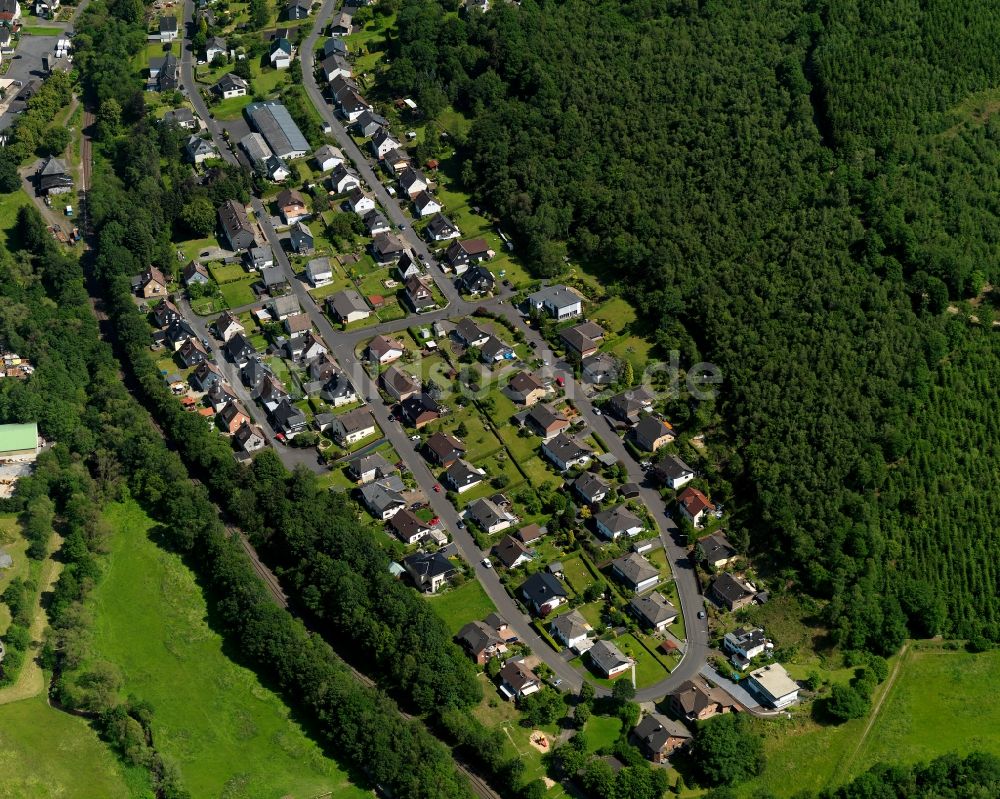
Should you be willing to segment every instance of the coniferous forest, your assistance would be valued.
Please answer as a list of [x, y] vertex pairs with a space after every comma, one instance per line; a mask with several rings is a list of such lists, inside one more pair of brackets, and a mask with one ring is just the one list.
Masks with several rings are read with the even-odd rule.
[[1000, 162], [1000, 8], [974, 0], [751, 0], [740, 4], [705, 0], [524, 0], [518, 7], [500, 3], [487, 15], [445, 16], [449, 1], [403, 0], [385, 90], [413, 96], [431, 116], [448, 102], [474, 120], [463, 147], [463, 184], [502, 219], [542, 275], [559, 275], [567, 254], [618, 283], [643, 311], [662, 348], [719, 364], [726, 377], [721, 396], [733, 502], [755, 553], [827, 603], [828, 620], [843, 645], [892, 652], [906, 635], [949, 634], [1000, 641], [1000, 591], [992, 552], [998, 547], [997, 394], [993, 384], [1000, 369], [1000, 330], [994, 329], [1000, 231], [995, 190]]

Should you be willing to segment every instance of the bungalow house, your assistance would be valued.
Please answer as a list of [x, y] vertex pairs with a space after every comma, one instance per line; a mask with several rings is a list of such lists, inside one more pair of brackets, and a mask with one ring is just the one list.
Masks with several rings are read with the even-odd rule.
[[703, 526], [709, 514], [715, 511], [715, 507], [701, 491], [691, 486], [687, 486], [680, 493], [677, 498], [678, 505], [681, 515], [697, 528]]
[[289, 316], [295, 315], [302, 312], [297, 299], [294, 295], [289, 294], [284, 296], [272, 297], [267, 304], [268, 309], [274, 319], [282, 321]]
[[472, 264], [487, 260], [493, 256], [485, 239], [454, 240], [446, 252], [446, 261], [459, 275], [463, 274]]
[[182, 318], [176, 306], [168, 300], [164, 299], [159, 302], [152, 312], [152, 317], [155, 324], [158, 328], [164, 328], [175, 322], [179, 322]]
[[566, 348], [568, 353], [582, 359], [594, 354], [599, 350], [599, 343], [604, 337], [604, 329], [595, 323], [587, 321], [560, 331], [560, 337]]
[[492, 273], [484, 266], [477, 264], [469, 268], [455, 280], [456, 289], [462, 294], [475, 295], [490, 293], [495, 289], [496, 282]]
[[414, 276], [406, 280], [404, 284], [406, 298], [414, 310], [418, 313], [429, 308], [436, 306], [436, 302], [434, 298], [430, 287], [424, 279], [419, 277]]
[[480, 360], [489, 365], [503, 361], [509, 361], [515, 359], [515, 354], [512, 347], [495, 336], [490, 336], [480, 349]]
[[750, 604], [754, 599], [757, 593], [756, 589], [745, 580], [729, 573], [725, 572], [716, 577], [710, 585], [707, 595], [711, 600], [721, 607], [731, 611], [738, 610]]
[[386, 478], [399, 471], [377, 451], [357, 457], [349, 461], [347, 469], [352, 478], [362, 484]]
[[571, 424], [564, 414], [557, 412], [542, 404], [535, 404], [525, 418], [526, 425], [538, 435], [542, 437], [544, 441], [548, 441], [569, 428]]
[[266, 446], [267, 442], [263, 432], [260, 427], [245, 422], [233, 435], [233, 439], [237, 446], [243, 451], [249, 453], [259, 450]]
[[376, 159], [380, 160], [389, 152], [400, 147], [401, 143], [393, 137], [390, 131], [386, 128], [382, 127], [375, 131], [370, 143], [371, 149]]
[[214, 143], [209, 139], [204, 139], [197, 135], [191, 135], [186, 142], [185, 149], [186, 154], [192, 163], [199, 165], [208, 159], [220, 157], [218, 151]]
[[224, 350], [228, 358], [235, 364], [241, 368], [248, 363], [250, 359], [257, 355], [257, 351], [242, 331], [240, 331], [231, 336], [226, 342]]
[[531, 555], [525, 546], [520, 541], [509, 535], [505, 535], [492, 549], [492, 553], [506, 569], [513, 569], [531, 561]]
[[590, 647], [590, 635], [593, 631], [592, 627], [577, 609], [557, 616], [552, 622], [550, 628], [553, 637], [574, 652], [581, 653]]
[[633, 537], [641, 532], [644, 527], [643, 521], [622, 504], [594, 515], [594, 519], [598, 533], [607, 539], [614, 540], [623, 535]]
[[368, 305], [358, 292], [352, 288], [338, 292], [327, 299], [328, 310], [335, 319], [343, 324], [348, 324], [368, 318], [371, 314], [371, 310]]
[[427, 190], [429, 186], [427, 179], [419, 170], [409, 168], [399, 176], [399, 184], [408, 197], [412, 199], [422, 192]]
[[746, 686], [750, 693], [757, 697], [766, 706], [776, 710], [784, 708], [797, 701], [799, 688], [798, 683], [789, 676], [784, 667], [777, 663], [771, 663], [750, 673], [746, 681]]
[[377, 263], [384, 265], [396, 262], [403, 254], [406, 248], [402, 241], [397, 235], [390, 233], [378, 233], [374, 237], [371, 247], [372, 254]]
[[645, 757], [653, 763], [663, 763], [675, 751], [689, 744], [693, 737], [691, 732], [681, 723], [657, 713], [651, 713], [644, 717], [632, 731], [632, 738]]
[[678, 490], [695, 478], [695, 471], [676, 455], [667, 455], [653, 467], [652, 474], [655, 479], [674, 490]]
[[271, 182], [281, 182], [288, 178], [291, 173], [286, 164], [282, 159], [275, 155], [270, 155], [263, 164], [263, 173]]
[[420, 392], [421, 388], [420, 383], [409, 373], [392, 364], [380, 377], [381, 385], [387, 394], [397, 401], [402, 401]]
[[641, 555], [634, 552], [621, 558], [615, 559], [612, 566], [615, 575], [625, 587], [636, 593], [640, 593], [656, 585], [660, 580], [659, 570]]
[[205, 52], [205, 59], [210, 65], [215, 60], [216, 56], [221, 56], [225, 58], [227, 51], [227, 45], [225, 39], [216, 36], [211, 38], [207, 41]]
[[376, 204], [373, 198], [367, 195], [359, 188], [355, 187], [348, 192], [347, 198], [348, 204], [352, 212], [362, 216], [366, 213], [375, 209]]
[[428, 593], [436, 593], [457, 571], [454, 565], [443, 555], [439, 552], [431, 553], [417, 553], [408, 557], [403, 560], [403, 565], [417, 587], [421, 590]]
[[561, 471], [567, 471], [576, 466], [584, 467], [588, 464], [592, 455], [592, 450], [563, 432], [551, 439], [543, 442], [542, 447], [542, 454]]
[[515, 533], [516, 537], [524, 544], [531, 544], [541, 539], [547, 531], [546, 528], [542, 527], [535, 523], [533, 523], [523, 527]]
[[632, 436], [635, 443], [640, 449], [649, 452], [654, 452], [663, 446], [675, 440], [676, 436], [671, 426], [662, 420], [651, 415], [643, 415], [632, 430]]
[[476, 467], [464, 460], [459, 459], [450, 465], [443, 474], [443, 482], [451, 489], [460, 494], [472, 489], [481, 483], [487, 475], [483, 469]]
[[256, 239], [253, 227], [250, 222], [244, 205], [236, 200], [228, 200], [220, 206], [218, 213], [223, 235], [231, 250], [238, 251], [246, 249], [256, 244]]
[[746, 661], [749, 661], [765, 652], [768, 643], [763, 629], [758, 627], [752, 628], [741, 627], [724, 635], [723, 646], [724, 651], [730, 654], [738, 656]]
[[537, 615], [546, 616], [553, 610], [566, 602], [567, 594], [560, 582], [553, 575], [546, 572], [536, 572], [527, 579], [520, 589], [521, 596]]
[[345, 163], [343, 152], [339, 149], [328, 144], [324, 144], [317, 149], [314, 154], [314, 160], [320, 172], [327, 172]]
[[225, 382], [222, 374], [218, 367], [211, 362], [205, 361], [198, 365], [192, 373], [190, 379], [192, 384], [196, 390], [207, 392], [214, 386]]
[[335, 194], [345, 194], [352, 189], [360, 188], [360, 178], [344, 164], [337, 166], [331, 174], [329, 181], [330, 190]]
[[505, 389], [506, 395], [513, 401], [518, 404], [530, 407], [544, 398], [550, 390], [532, 374], [524, 371], [518, 371], [511, 379]]
[[472, 621], [460, 629], [455, 639], [471, 656], [478, 665], [484, 665], [494, 657], [506, 653], [507, 649], [506, 644], [510, 639], [506, 621], [492, 613], [490, 617], [496, 617], [504, 626], [503, 630], [497, 629], [489, 619], [482, 621]]
[[460, 458], [464, 457], [466, 450], [465, 446], [458, 439], [441, 432], [436, 432], [424, 443], [424, 449], [429, 459], [439, 466], [448, 467]]
[[[370, 109], [365, 109], [352, 124], [353, 130], [363, 138], [375, 137], [380, 131], [387, 132], [389, 121], [384, 117], [376, 113]], [[395, 147], [399, 147], [398, 141]], [[375, 156], [380, 158], [383, 156]]]
[[421, 191], [413, 197], [413, 201], [415, 209], [419, 217], [422, 218], [439, 213], [443, 207], [435, 198], [426, 191]]
[[372, 339], [365, 351], [366, 358], [371, 361], [384, 365], [394, 362], [403, 356], [405, 350], [405, 346], [400, 340], [387, 337], [388, 336], [379, 335]]
[[647, 595], [634, 597], [630, 600], [629, 609], [640, 621], [653, 630], [661, 632], [669, 625], [676, 621], [678, 614], [677, 608], [660, 592], [654, 591]]
[[621, 370], [620, 362], [611, 354], [604, 352], [600, 352], [583, 360], [582, 365], [582, 377], [585, 382], [595, 385], [606, 385], [617, 381]]
[[274, 259], [273, 252], [268, 244], [250, 247], [243, 255], [243, 265], [249, 271], [259, 271], [274, 266]]
[[500, 684], [500, 691], [508, 699], [518, 699], [528, 696], [541, 690], [542, 684], [538, 676], [521, 661], [511, 659], [506, 662], [499, 672]]
[[408, 509], [401, 509], [389, 519], [388, 525], [396, 536], [405, 544], [412, 545], [424, 538], [431, 530], [430, 525], [420, 519]]
[[288, 0], [286, 7], [286, 18], [291, 21], [307, 19], [311, 7], [308, 0]]
[[582, 299], [577, 293], [563, 285], [553, 285], [527, 296], [527, 303], [530, 311], [546, 314], [559, 321], [581, 315], [582, 311]]
[[360, 489], [361, 498], [369, 512], [376, 518], [385, 521], [406, 507], [406, 503], [402, 496], [402, 491], [406, 488], [397, 474], [389, 477], [364, 484]]
[[206, 267], [198, 261], [192, 261], [182, 270], [182, 279], [185, 286], [189, 287], [193, 284], [206, 284], [210, 282], [211, 278]]
[[377, 210], [372, 210], [364, 215], [363, 220], [369, 235], [374, 237], [379, 234], [390, 233], [391, 227], [385, 216]]
[[697, 555], [701, 562], [714, 569], [720, 569], [735, 563], [739, 558], [739, 553], [728, 540], [724, 532], [721, 530], [698, 539], [695, 549]]
[[611, 489], [610, 485], [598, 475], [592, 472], [583, 472], [572, 484], [573, 491], [582, 501], [589, 505], [599, 503], [607, 497]]
[[314, 238], [312, 233], [303, 221], [291, 227], [290, 234], [290, 241], [293, 251], [302, 255], [311, 253], [314, 247]]
[[229, 402], [218, 414], [216, 422], [218, 427], [224, 432], [229, 435], [233, 435], [245, 424], [250, 423], [250, 418], [237, 402]]
[[331, 427], [334, 437], [344, 446], [349, 446], [377, 433], [378, 428], [370, 410], [364, 406], [338, 416]]
[[428, 393], [423, 392], [403, 400], [400, 404], [400, 412], [403, 420], [410, 426], [419, 429], [440, 418], [444, 411], [442, 407]]
[[331, 37], [345, 37], [350, 35], [353, 28], [351, 15], [342, 11], [336, 15], [331, 23], [329, 33]]
[[326, 285], [332, 281], [333, 277], [333, 272], [329, 258], [325, 257], [310, 260], [307, 264], [305, 271], [309, 283], [315, 288]]
[[213, 91], [223, 99], [231, 99], [237, 97], [247, 96], [249, 90], [249, 86], [246, 80], [231, 72], [222, 76], [213, 87]]
[[209, 358], [208, 354], [200, 341], [196, 338], [189, 338], [181, 344], [177, 351], [180, 362], [186, 368], [192, 367], [207, 361]]
[[453, 332], [456, 339], [465, 347], [481, 347], [489, 339], [490, 335], [487, 331], [483, 330], [472, 318], [466, 317], [457, 322]]
[[500, 532], [509, 528], [516, 522], [516, 517], [487, 498], [475, 500], [467, 509], [467, 516], [488, 534]]
[[309, 217], [309, 211], [304, 197], [298, 190], [286, 188], [279, 192], [276, 199], [278, 209], [285, 224], [290, 225]]
[[432, 218], [425, 229], [427, 236], [433, 241], [445, 241], [460, 237], [460, 232], [457, 226], [449, 219], [441, 213], [437, 213]]
[[623, 654], [613, 642], [602, 640], [598, 640], [588, 652], [590, 661], [597, 671], [606, 679], [612, 679], [627, 671], [632, 666], [632, 661]]
[[279, 37], [272, 40], [269, 50], [269, 62], [272, 67], [279, 70], [287, 69], [290, 67], [293, 53], [293, 47], [289, 41], [283, 37]]
[[146, 271], [133, 280], [133, 285], [136, 289], [138, 295], [143, 298], [148, 299], [166, 295], [167, 281], [164, 275], [158, 268], [152, 266]]
[[720, 689], [711, 687], [701, 681], [695, 682], [689, 680], [679, 686], [673, 693], [669, 694], [668, 707], [673, 714], [689, 722], [703, 721], [716, 715], [732, 712], [736, 707], [731, 698]]

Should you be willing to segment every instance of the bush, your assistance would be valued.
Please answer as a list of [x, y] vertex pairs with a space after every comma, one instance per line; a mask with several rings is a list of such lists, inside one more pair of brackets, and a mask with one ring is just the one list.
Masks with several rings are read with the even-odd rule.
[[869, 699], [853, 685], [846, 685], [838, 683], [833, 685], [830, 696], [825, 703], [825, 709], [828, 715], [836, 721], [840, 723], [863, 717], [869, 710]]

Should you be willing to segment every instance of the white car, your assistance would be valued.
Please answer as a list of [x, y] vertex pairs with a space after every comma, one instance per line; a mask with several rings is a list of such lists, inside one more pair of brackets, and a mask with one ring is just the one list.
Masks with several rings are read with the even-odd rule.
[[412, 442], [418, 442], [421, 440], [419, 435], [413, 435], [408, 439]]
[[488, 569], [492, 569], [492, 564], [489, 558], [484, 558], [481, 563], [483, 567]]

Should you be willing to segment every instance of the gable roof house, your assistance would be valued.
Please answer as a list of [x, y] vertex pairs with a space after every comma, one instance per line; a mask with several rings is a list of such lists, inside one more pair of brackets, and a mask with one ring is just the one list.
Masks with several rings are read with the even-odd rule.
[[381, 160], [386, 154], [392, 150], [397, 149], [401, 146], [400, 142], [396, 140], [388, 129], [384, 127], [380, 127], [372, 136], [370, 143], [371, 149], [376, 159]]
[[580, 654], [590, 648], [591, 642], [590, 635], [593, 631], [592, 627], [578, 610], [574, 609], [570, 612], [559, 615], [551, 623], [550, 630], [554, 638], [570, 649]]
[[511, 379], [503, 391], [515, 403], [529, 407], [541, 400], [548, 394], [549, 389], [532, 374], [524, 371], [518, 371]]
[[216, 413], [220, 412], [229, 402], [238, 401], [235, 393], [227, 383], [220, 381], [213, 384], [206, 394], [206, 399]]
[[548, 441], [569, 428], [571, 424], [564, 414], [557, 412], [542, 404], [535, 404], [525, 418], [526, 424], [537, 434], [542, 437], [544, 441]]
[[396, 271], [402, 281], [404, 281], [411, 277], [422, 275], [422, 268], [418, 261], [410, 250], [406, 250], [399, 259], [396, 265]]
[[487, 620], [481, 621], [476, 620], [467, 624], [460, 629], [455, 639], [471, 656], [478, 665], [484, 665], [495, 656], [505, 653], [507, 649], [505, 635]]
[[436, 301], [433, 296], [431, 289], [425, 279], [417, 276], [412, 276], [405, 281], [404, 285], [406, 298], [415, 311], [419, 312], [436, 306]]
[[344, 153], [341, 150], [328, 144], [324, 144], [315, 151], [313, 157], [320, 172], [325, 172], [330, 171], [336, 167], [345, 163]]
[[39, 194], [46, 195], [56, 195], [69, 192], [73, 189], [74, 181], [66, 166], [65, 162], [58, 158], [49, 157], [42, 165], [36, 174], [36, 186]]
[[179, 311], [173, 303], [166, 299], [162, 299], [152, 311], [152, 317], [155, 324], [158, 328], [164, 328], [175, 322], [180, 321], [182, 318]]
[[308, 18], [311, 7], [308, 0], [288, 0], [286, 7], [286, 16], [288, 20], [302, 20]]
[[350, 53], [347, 43], [340, 38], [331, 37], [325, 40], [322, 47], [322, 52], [324, 57], [335, 54], [346, 56]]
[[499, 673], [501, 693], [508, 699], [522, 698], [537, 692], [541, 689], [541, 681], [536, 674], [521, 661], [511, 659], [504, 664]]
[[332, 316], [343, 324], [348, 324], [365, 319], [372, 313], [367, 303], [355, 289], [351, 288], [339, 292], [327, 298], [327, 307]]
[[651, 713], [643, 718], [632, 731], [632, 736], [645, 757], [653, 763], [663, 763], [675, 751], [687, 745], [692, 739], [692, 734], [683, 724], [657, 713]]
[[460, 494], [477, 486], [484, 480], [486, 473], [483, 469], [474, 466], [464, 460], [459, 459], [446, 469], [443, 475], [443, 481], [453, 490]]
[[409, 425], [417, 429], [421, 429], [426, 425], [440, 418], [444, 411], [442, 407], [427, 392], [421, 392], [420, 394], [406, 398], [400, 404], [400, 410], [403, 420]]
[[627, 671], [632, 666], [632, 661], [623, 654], [613, 642], [602, 640], [598, 640], [590, 649], [588, 653], [591, 662], [600, 674], [609, 680]]
[[333, 280], [333, 272], [329, 258], [324, 257], [310, 260], [307, 264], [305, 271], [307, 279], [314, 288], [326, 285]]
[[409, 510], [404, 508], [393, 515], [389, 520], [388, 525], [394, 533], [404, 544], [411, 545], [415, 544], [426, 536], [432, 528]]
[[[351, 86], [347, 86], [335, 93], [334, 98], [338, 106], [342, 116], [350, 123], [357, 121], [364, 112], [370, 110], [370, 106], [363, 96], [360, 95], [355, 87]], [[343, 76], [339, 76], [333, 80], [343, 80]], [[335, 85], [332, 81], [331, 88]]]
[[192, 373], [190, 379], [193, 386], [199, 391], [208, 392], [214, 385], [224, 383], [224, 378], [221, 372], [217, 366], [210, 362], [204, 361], [198, 365]]
[[218, 414], [216, 422], [218, 427], [228, 434], [233, 435], [246, 423], [250, 423], [250, 418], [248, 415], [237, 402], [231, 400]]
[[491, 335], [488, 340], [484, 343], [480, 349], [480, 360], [487, 364], [493, 364], [502, 361], [514, 360], [515, 355], [512, 347], [495, 336]]
[[724, 692], [717, 688], [711, 688], [699, 681], [695, 682], [689, 680], [678, 687], [674, 692], [669, 695], [668, 706], [672, 713], [690, 722], [703, 721], [716, 715], [730, 712], [736, 707], [732, 700]]
[[241, 77], [231, 72], [222, 76], [213, 87], [213, 91], [223, 99], [229, 99], [248, 95], [249, 87], [247, 81]]
[[681, 514], [697, 528], [703, 526], [708, 514], [715, 511], [715, 507], [703, 492], [691, 486], [686, 486], [677, 497], [678, 506]]
[[185, 151], [188, 157], [194, 164], [198, 165], [211, 158], [217, 158], [219, 154], [215, 144], [209, 139], [205, 139], [193, 133], [188, 139], [185, 145]]
[[268, 300], [267, 305], [269, 311], [274, 318], [280, 321], [284, 321], [287, 317], [301, 313], [297, 298], [292, 294], [282, 296], [272, 297]]
[[385, 216], [376, 209], [365, 214], [363, 220], [369, 235], [373, 237], [382, 233], [387, 233], [391, 231], [391, 227]]
[[207, 284], [211, 279], [207, 269], [204, 265], [196, 261], [192, 261], [187, 264], [182, 271], [182, 280], [185, 286], [190, 286], [193, 284]]
[[582, 363], [582, 377], [585, 382], [596, 385], [606, 385], [617, 381], [621, 370], [621, 365], [616, 357], [606, 352], [599, 352], [584, 359]]
[[429, 186], [427, 179], [420, 170], [410, 168], [403, 172], [400, 176], [398, 180], [401, 187], [408, 197], [412, 199], [416, 197], [419, 193], [427, 190]]
[[610, 540], [614, 540], [623, 535], [636, 536], [643, 530], [644, 525], [642, 520], [622, 504], [594, 515], [594, 519], [598, 533]]
[[525, 546], [520, 541], [509, 535], [505, 535], [492, 549], [492, 553], [501, 563], [506, 569], [513, 569], [530, 561], [531, 555]]
[[553, 575], [546, 572], [536, 572], [527, 579], [520, 589], [520, 594], [537, 615], [546, 616], [553, 610], [566, 602], [567, 593], [559, 581]]
[[210, 65], [218, 54], [225, 57], [227, 51], [227, 44], [224, 38], [214, 36], [209, 39], [206, 44], [205, 55], [205, 59]]
[[404, 400], [420, 392], [421, 387], [418, 381], [409, 373], [394, 364], [384, 371], [380, 377], [381, 384], [386, 393], [398, 401]]
[[634, 597], [630, 600], [629, 609], [639, 620], [655, 631], [663, 631], [670, 624], [677, 620], [678, 614], [677, 608], [658, 591], [653, 591], [647, 595]]
[[251, 358], [257, 355], [257, 351], [246, 336], [242, 330], [231, 336], [226, 342], [224, 349], [227, 356], [231, 361], [239, 367], [243, 367]]
[[348, 472], [358, 483], [366, 483], [385, 478], [399, 471], [386, 460], [378, 451], [353, 458], [348, 462]]
[[166, 295], [167, 280], [162, 272], [157, 267], [151, 266], [147, 271], [142, 273], [133, 283], [137, 290], [138, 295], [147, 299]]
[[466, 512], [468, 517], [487, 533], [491, 534], [505, 530], [512, 526], [517, 520], [515, 516], [499, 506], [490, 499], [482, 498], [470, 504]]
[[581, 359], [592, 355], [598, 351], [599, 343], [604, 337], [604, 329], [595, 323], [586, 321], [560, 331], [560, 337], [566, 348], [567, 352]]
[[799, 688], [798, 683], [789, 676], [784, 667], [777, 663], [771, 663], [749, 673], [747, 680], [747, 687], [750, 692], [761, 700], [763, 704], [774, 709], [780, 709], [788, 706], [797, 701]]
[[561, 471], [567, 471], [575, 466], [586, 466], [592, 455], [592, 450], [585, 445], [581, 444], [563, 431], [553, 438], [542, 443], [542, 454]]
[[446, 251], [446, 259], [448, 264], [460, 275], [464, 273], [470, 265], [492, 258], [492, 254], [485, 239], [477, 238], [478, 239], [459, 240], [453, 241]]
[[259, 450], [266, 446], [267, 441], [260, 427], [245, 422], [233, 435], [233, 440], [242, 451], [249, 453]]
[[249, 220], [245, 206], [236, 200], [228, 200], [220, 206], [218, 214], [223, 235], [231, 250], [238, 251], [246, 249], [257, 244], [253, 228]]
[[370, 410], [366, 407], [361, 407], [337, 416], [331, 428], [334, 436], [344, 445], [350, 445], [375, 434], [378, 428]]
[[397, 148], [390, 151], [384, 155], [381, 162], [384, 169], [391, 175], [398, 175], [412, 167], [413, 161], [405, 149]]
[[564, 285], [554, 285], [542, 289], [528, 296], [527, 301], [530, 310], [537, 312], [543, 312], [556, 319], [561, 320], [579, 316], [582, 312], [582, 299], [579, 295]]
[[286, 188], [280, 191], [277, 196], [276, 201], [279, 211], [286, 225], [290, 225], [309, 217], [309, 211], [304, 197], [298, 190]]
[[464, 444], [457, 439], [443, 432], [436, 432], [424, 443], [424, 449], [431, 461], [441, 466], [448, 467], [464, 456], [466, 451]]
[[371, 340], [366, 349], [365, 354], [369, 360], [376, 361], [382, 365], [388, 364], [402, 357], [405, 350], [405, 346], [400, 340], [387, 337], [383, 335], [378, 335]]
[[175, 124], [180, 128], [186, 130], [196, 130], [199, 126], [198, 120], [190, 109], [184, 107], [176, 109], [173, 109], [165, 113], [160, 123], [166, 124]]
[[366, 213], [375, 209], [375, 202], [373, 198], [363, 192], [358, 186], [349, 190], [347, 194], [347, 198], [348, 204], [352, 212], [362, 216]]
[[479, 295], [489, 293], [495, 289], [496, 281], [492, 273], [484, 266], [479, 263], [470, 267], [455, 279], [455, 285], [460, 294]]
[[[354, 131], [364, 138], [375, 137], [380, 131], [388, 134], [389, 121], [384, 117], [376, 113], [370, 109], [366, 109], [360, 115], [352, 124]], [[401, 145], [397, 142], [392, 149], [396, 149]], [[376, 158], [381, 158], [381, 155], [377, 155]]]
[[166, 329], [164, 338], [165, 344], [169, 346], [171, 350], [175, 351], [179, 350], [182, 345], [189, 340], [196, 337], [195, 331], [185, 320], [181, 319], [173, 322]]
[[592, 472], [583, 472], [574, 481], [572, 485], [574, 493], [584, 502], [588, 504], [592, 504], [599, 503], [605, 499], [610, 491], [611, 487], [602, 477]]
[[626, 587], [636, 593], [640, 593], [656, 585], [660, 580], [659, 570], [641, 555], [634, 552], [613, 561], [613, 572]]
[[443, 555], [439, 552], [431, 553], [417, 553], [408, 557], [403, 560], [403, 566], [409, 574], [418, 588], [429, 593], [436, 593], [457, 571], [454, 565]]
[[716, 577], [710, 585], [707, 594], [709, 598], [718, 605], [730, 611], [738, 610], [750, 604], [754, 599], [757, 593], [756, 589], [745, 580], [729, 573], [725, 572]]
[[269, 62], [272, 67], [279, 70], [287, 69], [290, 67], [293, 53], [293, 47], [289, 40], [283, 37], [278, 37], [271, 41], [269, 49]]
[[425, 190], [420, 192], [413, 197], [413, 203], [419, 217], [421, 218], [439, 213], [443, 207], [436, 199]]
[[663, 446], [675, 440], [676, 436], [669, 424], [658, 418], [648, 414], [642, 416], [632, 430], [632, 436], [634, 441], [639, 448], [648, 452], [654, 452]]
[[653, 467], [652, 472], [655, 479], [675, 490], [679, 489], [695, 478], [695, 471], [676, 455], [667, 455]]
[[441, 213], [437, 213], [431, 219], [425, 228], [425, 232], [432, 241], [444, 241], [460, 237], [460, 232], [457, 226], [449, 219]]
[[741, 627], [724, 635], [723, 644], [723, 649], [728, 653], [739, 656], [745, 660], [749, 661], [765, 652], [768, 643], [763, 629], [759, 627], [749, 628]]
[[383, 265], [397, 261], [403, 254], [406, 248], [401, 239], [396, 234], [390, 233], [380, 233], [375, 235], [371, 247], [372, 255], [378, 263]]
[[320, 397], [335, 407], [339, 407], [359, 401], [360, 398], [355, 388], [345, 373], [338, 370], [330, 375], [320, 391]]
[[547, 529], [538, 525], [537, 523], [533, 523], [520, 528], [515, 535], [519, 540], [526, 544], [530, 544], [541, 539], [547, 533]]
[[402, 496], [404, 485], [397, 475], [367, 483], [361, 486], [360, 491], [363, 502], [371, 514], [376, 518], [385, 521], [406, 507], [406, 503]]
[[453, 332], [456, 338], [466, 347], [479, 347], [486, 343], [490, 336], [490, 334], [479, 326], [474, 319], [467, 317], [463, 317], [456, 325]]
[[711, 568], [720, 569], [735, 563], [739, 558], [739, 553], [728, 540], [724, 532], [721, 530], [698, 539], [695, 549], [700, 560]]
[[177, 38], [178, 32], [178, 22], [176, 16], [160, 16], [158, 23], [159, 40], [163, 42], [172, 42]]
[[290, 234], [290, 240], [292, 248], [296, 253], [305, 254], [312, 252], [314, 245], [314, 238], [312, 232], [302, 221], [291, 227]]
[[179, 84], [179, 67], [177, 57], [171, 52], [164, 57], [157, 73], [155, 82], [156, 90], [162, 92], [173, 91], [177, 89]]
[[201, 343], [197, 338], [189, 338], [181, 344], [177, 351], [178, 357], [185, 368], [189, 368], [202, 363], [208, 360], [208, 355], [205, 349]]
[[307, 313], [294, 313], [285, 318], [284, 325], [286, 332], [292, 337], [298, 337], [307, 332], [311, 329], [311, 320]]
[[345, 37], [350, 35], [352, 31], [353, 25], [351, 16], [342, 10], [335, 16], [330, 25], [329, 33], [331, 37]]

